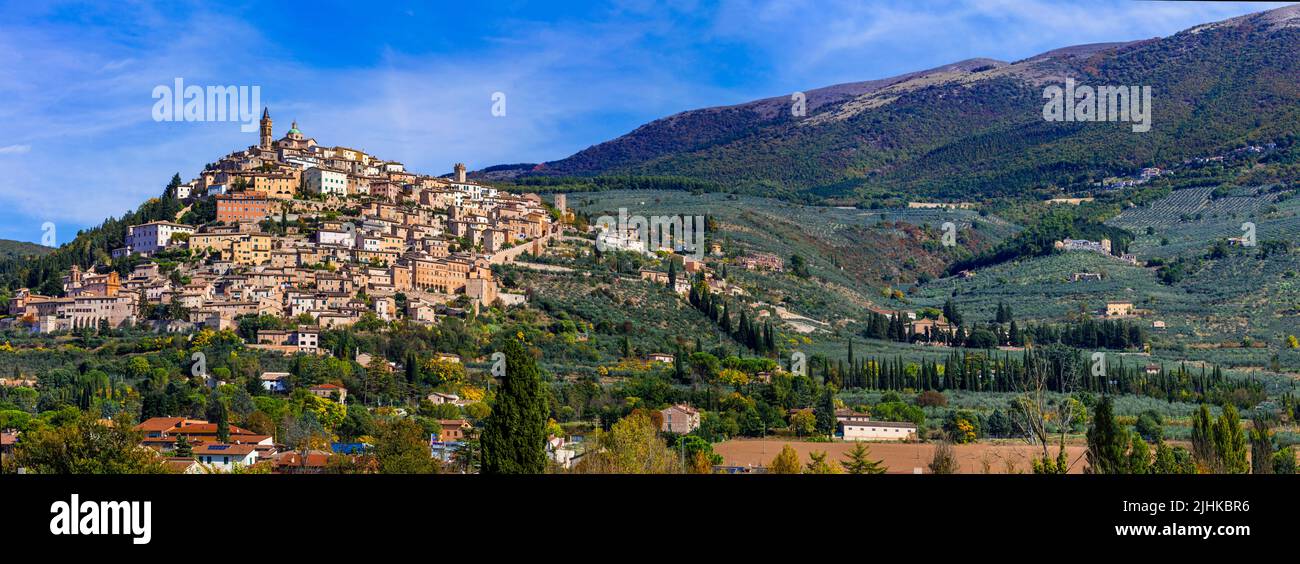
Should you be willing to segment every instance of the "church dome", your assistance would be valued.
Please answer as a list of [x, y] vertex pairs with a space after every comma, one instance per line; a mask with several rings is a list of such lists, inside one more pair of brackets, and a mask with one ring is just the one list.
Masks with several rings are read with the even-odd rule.
[[301, 132], [297, 127], [296, 121], [294, 121], [291, 126], [291, 129], [287, 132], [291, 135], [298, 134], [300, 136]]

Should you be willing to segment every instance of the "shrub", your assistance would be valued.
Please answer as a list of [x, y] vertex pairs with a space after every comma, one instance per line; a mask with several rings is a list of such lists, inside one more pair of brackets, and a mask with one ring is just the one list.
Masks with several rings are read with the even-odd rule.
[[917, 395], [915, 399], [916, 405], [922, 407], [943, 407], [948, 405], [947, 397], [942, 393], [935, 391], [924, 391]]

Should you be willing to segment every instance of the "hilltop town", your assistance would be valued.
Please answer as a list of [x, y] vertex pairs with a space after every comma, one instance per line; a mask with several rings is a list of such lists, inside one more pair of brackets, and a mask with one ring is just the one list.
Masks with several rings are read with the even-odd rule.
[[536, 194], [514, 195], [468, 180], [462, 163], [450, 178], [413, 173], [400, 164], [348, 147], [321, 145], [298, 129], [296, 122], [280, 139], [273, 139], [270, 110], [263, 110], [259, 144], [224, 156], [167, 194], [188, 206], [172, 221], [154, 221], [129, 227], [125, 246], [112, 250], [113, 261], [140, 259], [126, 277], [106, 267], [83, 270], [74, 265], [63, 278], [63, 297], [44, 296], [21, 288], [10, 301], [8, 324], [19, 324], [39, 333], [144, 323], [167, 332], [231, 328], [240, 315], [270, 315], [301, 320], [303, 327], [286, 335], [259, 335], [259, 345], [314, 352], [317, 328], [348, 326], [371, 314], [386, 322], [400, 316], [431, 323], [439, 314], [490, 305], [497, 300], [522, 300], [522, 296], [501, 295], [490, 266], [510, 262], [525, 253], [535, 253], [559, 232], [555, 218], [565, 213], [563, 196], [558, 196], [558, 209], [548, 208]]

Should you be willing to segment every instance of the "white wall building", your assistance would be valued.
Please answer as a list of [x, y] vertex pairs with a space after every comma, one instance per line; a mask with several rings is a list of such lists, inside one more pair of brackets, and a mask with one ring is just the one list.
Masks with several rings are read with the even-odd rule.
[[911, 423], [880, 421], [842, 421], [844, 440], [907, 440], [915, 438], [917, 434], [917, 426]]
[[332, 194], [346, 197], [348, 184], [347, 173], [318, 167], [306, 169], [303, 174], [303, 188], [306, 193], [313, 194]]
[[336, 245], [351, 248], [355, 242], [356, 236], [353, 232], [344, 231], [321, 230], [317, 232], [317, 242], [322, 245]]
[[172, 234], [191, 234], [195, 233], [195, 227], [177, 223], [156, 221], [139, 225], [129, 226], [126, 238], [126, 243], [132, 253], [150, 255], [165, 249], [170, 245]]
[[200, 463], [207, 465], [223, 472], [230, 472], [236, 467], [246, 467], [255, 464], [257, 460], [257, 451], [255, 445], [249, 444], [206, 443], [193, 448], [193, 454]]

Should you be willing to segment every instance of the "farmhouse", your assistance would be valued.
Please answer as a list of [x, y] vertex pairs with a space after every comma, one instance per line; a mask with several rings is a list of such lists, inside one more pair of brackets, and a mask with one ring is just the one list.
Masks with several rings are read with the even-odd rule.
[[655, 362], [671, 364], [675, 361], [674, 355], [666, 353], [649, 353], [645, 359], [649, 362]]
[[326, 383], [319, 385], [313, 386], [308, 390], [311, 394], [324, 399], [333, 399], [342, 404], [346, 404], [347, 389], [339, 385]]
[[259, 378], [264, 389], [270, 392], [286, 392], [290, 374], [286, 372], [264, 372]]
[[1108, 302], [1106, 308], [1106, 316], [1126, 316], [1133, 315], [1134, 311], [1133, 302]]
[[445, 443], [458, 442], [464, 439], [466, 432], [473, 428], [465, 419], [453, 419], [449, 420], [438, 420], [441, 427], [438, 440]]
[[756, 252], [745, 256], [740, 257], [736, 259], [738, 265], [748, 270], [764, 270], [783, 271], [783, 260], [778, 256], [774, 254], [761, 252]]
[[700, 415], [699, 411], [692, 407], [684, 404], [677, 404], [661, 410], [663, 420], [661, 431], [679, 434], [686, 434], [696, 429], [700, 426]]
[[911, 423], [901, 422], [873, 421], [846, 421], [842, 423], [844, 440], [860, 441], [865, 440], [907, 440], [915, 438], [917, 434], [917, 426]]
[[206, 443], [193, 448], [193, 453], [199, 462], [226, 472], [232, 471], [235, 467], [245, 467], [256, 463], [258, 453], [255, 445], [243, 444]]

